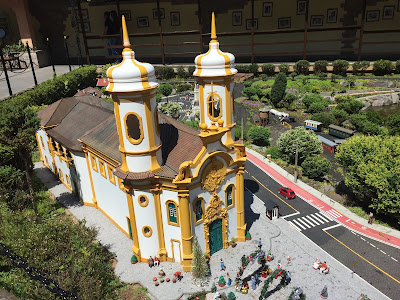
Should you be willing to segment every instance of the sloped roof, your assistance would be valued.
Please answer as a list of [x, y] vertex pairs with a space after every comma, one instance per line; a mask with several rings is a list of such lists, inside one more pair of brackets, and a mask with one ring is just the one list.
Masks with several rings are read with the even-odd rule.
[[[81, 96], [62, 99], [42, 110], [37, 113], [44, 126], [56, 125], [52, 128], [47, 130], [47, 133], [69, 149], [77, 151], [82, 151], [82, 146], [78, 139], [93, 148], [105, 154], [121, 164], [121, 155], [119, 151], [119, 141], [113, 109], [113, 104], [103, 100], [92, 96]], [[133, 171], [123, 176], [117, 167], [116, 174], [128, 179], [136, 180], [154, 177], [154, 175], [170, 178], [174, 178], [178, 173], [180, 164], [189, 160], [193, 160], [201, 150], [203, 145], [198, 131], [174, 119], [159, 113], [159, 121], [160, 137], [162, 144], [161, 150], [163, 159], [161, 170], [155, 174], [148, 172], [134, 173]]]

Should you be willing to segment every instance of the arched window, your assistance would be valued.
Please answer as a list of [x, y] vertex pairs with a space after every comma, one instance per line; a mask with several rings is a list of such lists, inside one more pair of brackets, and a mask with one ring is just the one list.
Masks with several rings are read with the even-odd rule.
[[142, 121], [139, 115], [135, 113], [131, 112], [132, 113], [128, 113], [125, 117], [126, 131], [126, 135], [129, 141], [133, 144], [138, 144], [142, 141], [144, 136], [143, 134], [142, 125]]
[[168, 223], [168, 224], [176, 226], [179, 226], [179, 220], [178, 215], [177, 206], [174, 201], [170, 200], [168, 200], [166, 204], [167, 205]]
[[204, 213], [204, 200], [201, 198], [197, 198], [194, 202], [194, 206], [193, 204], [194, 209], [195, 221], [196, 222], [202, 221]]
[[207, 108], [209, 118], [213, 121], [217, 121], [221, 116], [222, 115], [221, 113], [222, 101], [221, 97], [217, 94], [213, 92], [211, 92], [207, 99], [207, 104], [208, 110]]
[[225, 190], [226, 197], [226, 201], [225, 205], [227, 209], [228, 208], [233, 207], [235, 203], [234, 202], [235, 198], [234, 192], [235, 194], [235, 189], [233, 184], [231, 184], [227, 186]]

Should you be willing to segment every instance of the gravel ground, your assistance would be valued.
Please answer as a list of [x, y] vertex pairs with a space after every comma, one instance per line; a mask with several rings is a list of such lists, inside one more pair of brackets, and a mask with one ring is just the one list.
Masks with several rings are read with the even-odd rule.
[[[292, 278], [290, 285], [281, 289], [275, 289], [278, 284], [278, 280], [273, 281], [269, 289], [275, 291], [270, 299], [282, 300], [287, 299], [293, 288], [300, 285], [309, 299], [320, 299], [319, 293], [325, 284], [328, 285], [329, 299], [356, 299], [362, 293], [368, 294], [371, 299], [389, 299], [355, 274], [352, 276], [351, 271], [335, 260], [324, 251], [298, 232], [294, 230], [282, 219], [271, 221], [265, 217], [265, 207], [262, 201], [248, 192], [245, 193], [246, 222], [253, 239], [244, 243], [238, 243], [236, 247], [221, 250], [213, 255], [210, 261], [211, 276], [205, 286], [196, 285], [190, 272], [183, 272], [180, 263], [160, 263], [167, 277], [171, 278], [176, 271], [182, 272], [183, 279], [176, 283], [168, 282], [161, 283], [159, 287], [154, 287], [153, 277], [158, 276], [159, 268], [149, 268], [146, 263], [130, 264], [131, 248], [132, 244], [130, 239], [121, 232], [98, 209], [81, 205], [76, 197], [65, 188], [50, 171], [43, 167], [40, 163], [35, 163], [35, 170], [38, 176], [49, 189], [70, 211], [76, 217], [81, 220], [85, 219], [87, 226], [95, 226], [98, 230], [98, 240], [110, 251], [116, 253], [118, 262], [114, 271], [122, 281], [133, 283], [137, 282], [148, 288], [150, 298], [163, 300], [178, 299], [186, 299], [190, 294], [204, 289], [209, 290], [213, 282], [217, 283], [222, 274], [227, 281], [226, 275], [229, 271], [233, 283], [240, 264], [240, 259], [243, 254], [249, 254], [257, 249], [257, 240], [261, 236], [264, 250], [271, 250], [275, 256], [275, 260], [271, 262], [271, 269], [276, 269], [277, 261], [281, 260], [283, 268], [291, 272]], [[329, 275], [321, 275], [311, 267], [316, 258], [327, 261], [331, 271]], [[235, 292], [237, 299], [258, 299], [262, 284], [254, 291], [250, 288], [248, 296]], [[219, 291], [227, 293], [234, 290], [233, 286], [229, 287], [219, 288]], [[220, 258], [224, 259], [226, 270], [220, 271]], [[292, 262], [287, 266], [287, 256], [291, 256]]]

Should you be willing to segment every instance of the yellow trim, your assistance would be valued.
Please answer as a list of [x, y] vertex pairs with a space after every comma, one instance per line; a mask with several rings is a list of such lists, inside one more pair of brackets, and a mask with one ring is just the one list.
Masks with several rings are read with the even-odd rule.
[[92, 154], [94, 153], [90, 153], [90, 157], [92, 168], [94, 171], [98, 172], [96, 157]]
[[[136, 145], [140, 144], [144, 138], [143, 127], [142, 119], [137, 113], [133, 112], [130, 112], [125, 115], [124, 119], [125, 135], [128, 140], [131, 144]], [[128, 128], [127, 119], [129, 115], [133, 115], [137, 117], [139, 124], [139, 129], [140, 137], [137, 139], [132, 138], [128, 133]]]
[[181, 262], [184, 271], [191, 271], [191, 263], [193, 254], [192, 253], [192, 242], [193, 238], [191, 217], [191, 213], [188, 190], [185, 190], [186, 186], [180, 186], [180, 189], [178, 190], [179, 208], [179, 213], [181, 225], [182, 252], [183, 253]]
[[93, 203], [97, 204], [97, 201], [95, 193], [94, 185], [92, 176], [91, 171], [89, 160], [89, 157], [88, 152], [85, 147], [84, 151], [87, 164], [88, 171], [91, 185], [93, 196], [93, 200], [92, 198]]
[[[197, 197], [193, 202], [193, 209], [194, 221], [194, 225], [197, 225], [203, 222], [204, 218], [205, 208], [205, 202], [203, 197]], [[201, 201], [202, 216], [201, 219], [197, 220], [196, 219], [196, 205], [198, 201]]]
[[61, 168], [58, 168], [59, 179], [63, 182], [64, 178], [63, 179], [63, 174]]
[[[225, 207], [228, 209], [235, 207], [235, 185], [231, 183], [227, 185], [224, 190], [225, 192]], [[231, 190], [232, 200], [232, 204], [230, 205], [228, 205], [228, 197], [227, 190], [231, 185], [232, 187], [232, 192]]]
[[132, 237], [133, 243], [132, 250], [139, 259], [140, 255], [140, 251], [138, 235], [136, 220], [136, 217], [134, 208], [133, 199], [131, 191], [126, 192], [127, 198], [129, 212], [129, 215], [131, 222]]
[[[151, 111], [151, 99], [149, 98], [144, 100], [145, 111], [147, 127], [148, 131], [149, 147], [151, 148], [156, 147], [155, 138], [155, 131], [154, 127], [157, 127], [157, 124], [154, 124], [153, 115]], [[157, 173], [161, 168], [157, 160], [157, 154], [156, 152], [152, 152], [150, 153], [151, 159], [150, 172]], [[157, 146], [161, 146], [161, 144]]]
[[160, 145], [148, 148], [148, 149], [141, 151], [134, 152], [130, 151], [122, 150], [124, 149], [119, 149], [121, 153], [122, 153], [128, 156], [145, 156], [154, 152], [158, 151], [161, 147], [162, 146], [160, 143]]
[[47, 157], [48, 156], [44, 156], [45, 162], [45, 164], [48, 168], [49, 166], [48, 160]]
[[204, 81], [199, 79], [199, 83], [200, 99], [200, 116], [201, 122], [199, 123], [205, 123], [205, 119], [204, 110], [207, 109], [204, 104]]
[[[119, 149], [125, 151], [125, 149], [121, 122], [121, 118], [119, 110], [119, 100], [117, 96], [113, 95], [114, 107], [114, 111], [116, 122], [119, 139]], [[121, 152], [122, 161], [121, 168], [120, 166], [121, 171], [125, 173], [129, 171], [127, 164], [126, 157], [127, 156], [122, 153]]]
[[[152, 228], [150, 226], [146, 225], [142, 227], [142, 234], [146, 237], [151, 237], [152, 235]], [[147, 227], [149, 230], [146, 234], [145, 230]]]
[[220, 49], [217, 48], [217, 51], [220, 55], [224, 57], [225, 63], [225, 69], [226, 75], [231, 75], [233, 74], [230, 67], [230, 60], [229, 56], [221, 52]]
[[179, 247], [180, 260], [178, 261], [181, 262], [182, 260], [182, 254], [181, 247], [181, 243], [180, 241], [175, 239], [171, 239], [170, 242], [171, 240], [171, 244], [172, 256], [173, 262], [179, 262], [175, 260], [174, 252], [174, 248], [173, 243], [176, 242], [178, 243]]
[[111, 165], [107, 164], [107, 168], [108, 172], [109, 181], [115, 185], [116, 185], [116, 181], [115, 179], [113, 167]]
[[129, 37], [125, 20], [125, 16], [123, 14], [122, 16], [122, 24], [123, 40], [123, 46], [126, 48], [130, 48], [131, 45], [130, 44]]
[[237, 216], [237, 237], [238, 241], [245, 241], [245, 231], [246, 227], [245, 220], [244, 197], [244, 168], [245, 167], [241, 166], [236, 174], [236, 187], [237, 199], [236, 197], [237, 204], [236, 202], [237, 210], [236, 209]]
[[100, 151], [94, 148], [89, 145], [85, 144], [84, 142], [79, 139], [77, 140], [83, 144], [83, 146], [82, 147], [86, 149], [89, 153], [93, 153], [96, 156], [100, 158], [104, 161], [113, 166], [114, 168], [121, 164], [120, 163], [120, 162], [114, 159]]
[[[37, 140], [40, 157], [41, 162], [42, 160], [42, 164], [44, 164], [44, 161], [41, 147], [39, 143], [39, 141], [38, 136], [39, 136], [37, 132], [35, 132], [35, 135]], [[40, 138], [43, 148], [45, 148], [44, 145], [42, 136], [40, 136]]]
[[117, 177], [118, 183], [119, 188], [123, 191], [125, 191], [125, 187], [124, 184], [123, 184], [121, 179]]
[[[213, 84], [211, 81], [211, 91], [207, 97], [206, 103], [207, 103], [206, 107], [207, 111], [207, 114], [210, 120], [215, 121], [216, 121], [222, 117], [222, 98], [215, 92], [213, 92]], [[214, 112], [214, 106], [213, 104], [216, 102], [214, 97], [217, 97], [218, 99], [220, 110], [218, 116], [215, 117], [210, 114], [210, 109], [209, 105], [212, 104], [212, 111]], [[211, 98], [213, 99], [211, 102]]]
[[66, 183], [70, 188], [71, 186], [71, 184], [68, 174], [65, 174], [66, 178]]
[[160, 195], [161, 190], [157, 184], [156, 188], [152, 189], [153, 196], [154, 200], [155, 210], [157, 225], [158, 236], [159, 246], [158, 254], [160, 257], [160, 261], [166, 261], [167, 259], [167, 251], [165, 247], [165, 242], [163, 224], [161, 208], [161, 204]]
[[95, 207], [103, 213], [110, 221], [126, 235], [127, 235], [130, 240], [130, 237], [129, 232], [127, 232], [111, 218], [103, 209], [96, 204]]
[[[147, 206], [149, 202], [148, 197], [145, 195], [139, 195], [137, 199], [140, 206], [143, 207], [147, 207]], [[142, 196], [143, 198], [144, 196], [145, 201], [143, 202], [140, 201]]]
[[104, 160], [103, 162], [100, 158], [99, 160], [99, 166], [100, 174], [105, 178], [107, 178], [107, 173], [106, 175]]
[[[180, 226], [179, 221], [179, 207], [177, 203], [174, 200], [168, 199], [165, 204], [166, 205], [167, 219], [169, 225], [175, 226], [179, 227]], [[176, 219], [177, 219], [176, 223], [171, 221], [170, 222], [170, 218], [169, 205], [171, 202], [174, 206], [175, 204], [176, 215]]]
[[[45, 149], [45, 147], [42, 136], [40, 136], [40, 139], [42, 147]], [[36, 134], [37, 136], [37, 133]]]

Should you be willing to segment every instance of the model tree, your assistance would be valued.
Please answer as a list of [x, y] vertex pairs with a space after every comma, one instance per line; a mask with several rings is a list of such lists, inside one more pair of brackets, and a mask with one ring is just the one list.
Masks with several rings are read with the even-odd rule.
[[221, 275], [218, 282], [219, 286], [221, 287], [225, 286], [226, 282], [223, 276]]
[[208, 271], [208, 267], [206, 261], [204, 257], [197, 239], [195, 238], [194, 237], [193, 248], [192, 271], [194, 277], [196, 278], [200, 278], [200, 279], [205, 277]]
[[167, 97], [167, 103], [168, 101], [168, 96], [172, 93], [173, 89], [172, 85], [168, 83], [164, 84], [161, 84], [158, 89], [163, 95]]
[[275, 107], [284, 97], [287, 84], [287, 78], [285, 74], [281, 72], [281, 73], [278, 74], [274, 83], [271, 90], [271, 101]]

